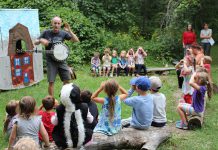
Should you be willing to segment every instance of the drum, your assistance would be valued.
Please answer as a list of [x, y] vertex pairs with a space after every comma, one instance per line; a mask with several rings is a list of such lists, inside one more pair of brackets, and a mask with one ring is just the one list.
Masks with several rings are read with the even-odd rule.
[[69, 50], [68, 46], [63, 43], [55, 43], [52, 48], [53, 54], [53, 56], [52, 54], [54, 60], [59, 62], [63, 62], [64, 61], [68, 58], [69, 54]]

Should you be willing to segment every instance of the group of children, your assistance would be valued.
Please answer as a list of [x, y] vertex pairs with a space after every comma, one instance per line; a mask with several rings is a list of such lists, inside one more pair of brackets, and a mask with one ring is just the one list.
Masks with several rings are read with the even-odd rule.
[[[95, 76], [101, 76], [101, 71], [103, 67], [103, 76], [109, 76], [109, 74], [112, 78], [115, 72], [115, 76], [119, 76], [122, 69], [123, 70], [124, 70], [126, 76], [131, 75], [131, 76], [138, 75], [139, 75], [142, 69], [143, 69], [144, 75], [148, 74], [147, 73], [146, 67], [144, 63], [144, 59], [147, 55], [147, 54], [142, 47], [138, 47], [137, 51], [135, 53], [133, 48], [129, 49], [127, 53], [124, 49], [120, 52], [120, 56], [119, 57], [117, 51], [115, 48], [112, 52], [112, 57], [110, 54], [110, 50], [111, 49], [107, 48], [104, 50], [104, 54], [102, 58], [102, 63], [103, 61], [102, 67], [101, 66], [100, 54], [97, 52], [95, 52], [93, 57], [91, 59], [91, 66], [93, 73], [94, 71]], [[136, 73], [135, 71], [136, 69]], [[110, 72], [111, 70], [111, 74]]]
[[[6, 109], [7, 117], [4, 124], [4, 132], [9, 138], [8, 150], [17, 149], [23, 145], [30, 146], [30, 138], [33, 143], [39, 147], [43, 145], [44, 148], [51, 147], [52, 143], [60, 148], [75, 147], [80, 146], [77, 144], [86, 144], [93, 141], [91, 139], [93, 132], [111, 136], [118, 133], [123, 127], [130, 127], [143, 130], [149, 128], [150, 126], [161, 127], [165, 126], [167, 121], [166, 112], [166, 96], [158, 91], [162, 88], [162, 83], [159, 77], [153, 76], [149, 78], [145, 76], [139, 76], [130, 79], [130, 88], [128, 92], [113, 79], [102, 82], [100, 86], [93, 94], [87, 90], [81, 92], [77, 86], [69, 84], [62, 87], [61, 94], [61, 105], [51, 96], [46, 96], [42, 101], [42, 105], [38, 108], [36, 105], [36, 100], [30, 96], [26, 96], [18, 101], [12, 100], [7, 104]], [[181, 71], [180, 76], [184, 79], [182, 87], [183, 94], [177, 109], [181, 119], [176, 122], [176, 127], [182, 129], [188, 129], [188, 123], [187, 119], [189, 115], [195, 115], [202, 116], [205, 108], [205, 93], [207, 92], [209, 98], [211, 98], [211, 85], [212, 79], [210, 71], [210, 65], [212, 61], [210, 57], [202, 55], [200, 48], [195, 45], [188, 49], [184, 58], [175, 67]], [[126, 54], [122, 51], [119, 60], [116, 56], [116, 51], [113, 52], [112, 57], [109, 54], [109, 49], [105, 49], [105, 54], [102, 59], [103, 61], [103, 73], [106, 75], [105, 71], [110, 69], [112, 64], [112, 71], [116, 70], [115, 64], [119, 63], [123, 59], [127, 59], [129, 69], [135, 62], [135, 57], [140, 58], [138, 61], [139, 65], [145, 62], [141, 60], [147, 55], [140, 46], [135, 55], [132, 49]], [[121, 118], [121, 102], [133, 108], [131, 117], [124, 119]], [[100, 103], [102, 106], [101, 114], [99, 115], [96, 103]], [[95, 69], [100, 66], [99, 55], [98, 58], [99, 65], [95, 66], [96, 62], [92, 64]], [[106, 93], [105, 97], [98, 96], [102, 92]], [[131, 96], [135, 91], [138, 96]], [[82, 136], [80, 131], [86, 132]], [[82, 115], [83, 121], [78, 117]], [[118, 91], [120, 91], [121, 95], [117, 95]], [[81, 136], [85, 140], [83, 142]], [[79, 137], [76, 140], [75, 136]], [[73, 139], [71, 142], [69, 139]]]
[[197, 44], [193, 44], [191, 47], [186, 50], [186, 54], [182, 60], [175, 66], [176, 68], [179, 72], [179, 83], [182, 84], [182, 97], [179, 101], [179, 106], [178, 104], [177, 110], [180, 116], [180, 120], [176, 122], [176, 127], [182, 129], [188, 129], [188, 117], [192, 115], [196, 115], [202, 117], [205, 109], [205, 94], [207, 90], [208, 98], [211, 98], [212, 81], [211, 70], [211, 64], [212, 60], [210, 56], [204, 56], [202, 48]]
[[[80, 134], [79, 132], [73, 130], [71, 134], [71, 129], [74, 125], [70, 123], [68, 133], [64, 132], [67, 127], [65, 118], [68, 116], [72, 109], [79, 110], [84, 116], [82, 104], [86, 103], [88, 107], [88, 112], [85, 116], [85, 122], [89, 122], [83, 127], [90, 130], [92, 130], [90, 135], [92, 135], [92, 131], [95, 132], [108, 135], [113, 135], [119, 133], [123, 126], [124, 128], [129, 126], [138, 129], [148, 129], [151, 125], [157, 127], [164, 127], [167, 121], [165, 108], [166, 106], [166, 97], [161, 93], [158, 92], [162, 85], [160, 78], [154, 76], [149, 78], [145, 76], [138, 77], [134, 77], [130, 82], [131, 87], [128, 92], [118, 84], [115, 80], [111, 79], [101, 83], [101, 85], [93, 94], [89, 91], [86, 90], [81, 92], [75, 86], [72, 88], [77, 94], [71, 92], [69, 98], [77, 99], [75, 107], [72, 103], [68, 109], [67, 102], [61, 100], [61, 105], [51, 96], [46, 96], [42, 101], [42, 105], [38, 108], [36, 105], [36, 100], [30, 96], [26, 96], [18, 101], [11, 100], [6, 107], [7, 118], [4, 124], [4, 133], [9, 136], [9, 143], [8, 150], [16, 149], [18, 143], [18, 147], [26, 144], [25, 139], [31, 138], [35, 144], [39, 147], [43, 145], [44, 148], [51, 147], [51, 143], [59, 147], [60, 143], [59, 141], [68, 139], [68, 136], [75, 139], [73, 136]], [[123, 102], [127, 105], [133, 108], [131, 118], [121, 120], [121, 102]], [[57, 112], [60, 111], [61, 107], [65, 108], [65, 115], [62, 115], [65, 119], [60, 119], [60, 113]], [[102, 104], [102, 109], [100, 114], [98, 117], [98, 111], [96, 103]], [[70, 114], [75, 114], [72, 120], [79, 119], [75, 111]], [[105, 92], [106, 97], [99, 97], [99, 93]], [[66, 95], [61, 90], [61, 98]], [[132, 96], [135, 90], [138, 96]], [[61, 126], [60, 125], [64, 126], [64, 131], [60, 130]], [[56, 135], [63, 134], [63, 138]], [[77, 123], [78, 127], [74, 129], [80, 128], [78, 122]], [[120, 95], [116, 94], [120, 91]], [[70, 143], [75, 147], [74, 143]], [[69, 144], [69, 141], [64, 144]], [[61, 147], [66, 148], [69, 146]], [[56, 109], [56, 112], [53, 110]], [[82, 143], [86, 144], [87, 142]]]

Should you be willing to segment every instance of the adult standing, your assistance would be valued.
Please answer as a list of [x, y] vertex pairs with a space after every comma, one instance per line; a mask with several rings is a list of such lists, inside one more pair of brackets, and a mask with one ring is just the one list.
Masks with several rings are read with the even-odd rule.
[[[183, 44], [184, 52], [184, 58], [186, 54], [186, 50], [190, 48], [192, 44], [196, 43], [196, 36], [195, 32], [194, 32], [191, 24], [188, 24], [186, 28], [186, 31], [183, 32], [182, 40]], [[177, 75], [179, 88], [182, 88], [183, 80], [184, 80], [183, 77], [180, 76], [181, 72], [181, 68], [179, 66], [176, 71]]]
[[185, 57], [186, 53], [186, 49], [189, 48], [190, 48], [190, 46], [194, 43], [196, 43], [196, 36], [195, 32], [194, 32], [191, 24], [188, 24], [186, 29], [187, 30], [183, 32], [183, 42], [184, 54]]
[[204, 54], [210, 56], [210, 51], [211, 47], [210, 40], [212, 37], [212, 29], [209, 29], [209, 27], [207, 23], [204, 23], [203, 25], [203, 29], [201, 30], [200, 37], [202, 39], [201, 43], [203, 47], [204, 51]]
[[[64, 42], [65, 40], [69, 40], [73, 42], [79, 42], [79, 40], [77, 36], [73, 33], [68, 23], [65, 23], [64, 26], [64, 30], [61, 30], [62, 20], [60, 17], [57, 16], [53, 18], [52, 19], [51, 21], [52, 29], [47, 30], [43, 31], [39, 37], [35, 42], [35, 45], [41, 44], [45, 46], [46, 50], [51, 50], [54, 44], [58, 42]], [[49, 95], [54, 96], [54, 84], [57, 73], [60, 77], [64, 85], [65, 84], [69, 83], [69, 82], [71, 78], [69, 69], [67, 64], [66, 61], [60, 62], [54, 60], [51, 54], [46, 53], [46, 54], [47, 76], [49, 84], [48, 87], [48, 91]]]

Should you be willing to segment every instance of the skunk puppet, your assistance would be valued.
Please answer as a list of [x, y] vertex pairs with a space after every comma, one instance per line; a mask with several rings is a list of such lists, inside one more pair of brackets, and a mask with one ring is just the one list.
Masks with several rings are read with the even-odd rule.
[[56, 145], [60, 148], [64, 149], [67, 148], [78, 148], [85, 144], [91, 140], [93, 131], [92, 130], [88, 128], [88, 124], [86, 120], [88, 111], [88, 107], [86, 103], [81, 103], [80, 98], [80, 90], [76, 85], [71, 83], [72, 84], [67, 84], [63, 86], [61, 90], [60, 97], [61, 104], [56, 108], [57, 116], [53, 118], [52, 119], [52, 123], [56, 125], [54, 128], [52, 135]]

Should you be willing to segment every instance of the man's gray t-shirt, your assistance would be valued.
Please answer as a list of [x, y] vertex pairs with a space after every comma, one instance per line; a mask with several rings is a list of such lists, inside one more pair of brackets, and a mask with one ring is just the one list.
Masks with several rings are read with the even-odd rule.
[[65, 31], [61, 30], [57, 33], [54, 33], [53, 30], [47, 30], [43, 31], [39, 37], [39, 39], [42, 38], [46, 39], [50, 42], [48, 46], [47, 45], [46, 50], [50, 50], [52, 48], [53, 44], [57, 43], [58, 42], [63, 42], [65, 40], [70, 40], [72, 37], [73, 36], [69, 33]]
[[[69, 33], [63, 30], [61, 30], [57, 33], [54, 33], [53, 30], [46, 30], [42, 32], [38, 39], [43, 38], [48, 40], [49, 41], [49, 45], [45, 47], [47, 51], [48, 50], [51, 50], [53, 45], [56, 43], [60, 42], [64, 42], [64, 40], [70, 40], [72, 37], [73, 36]], [[47, 54], [46, 54], [47, 57], [51, 56]]]

